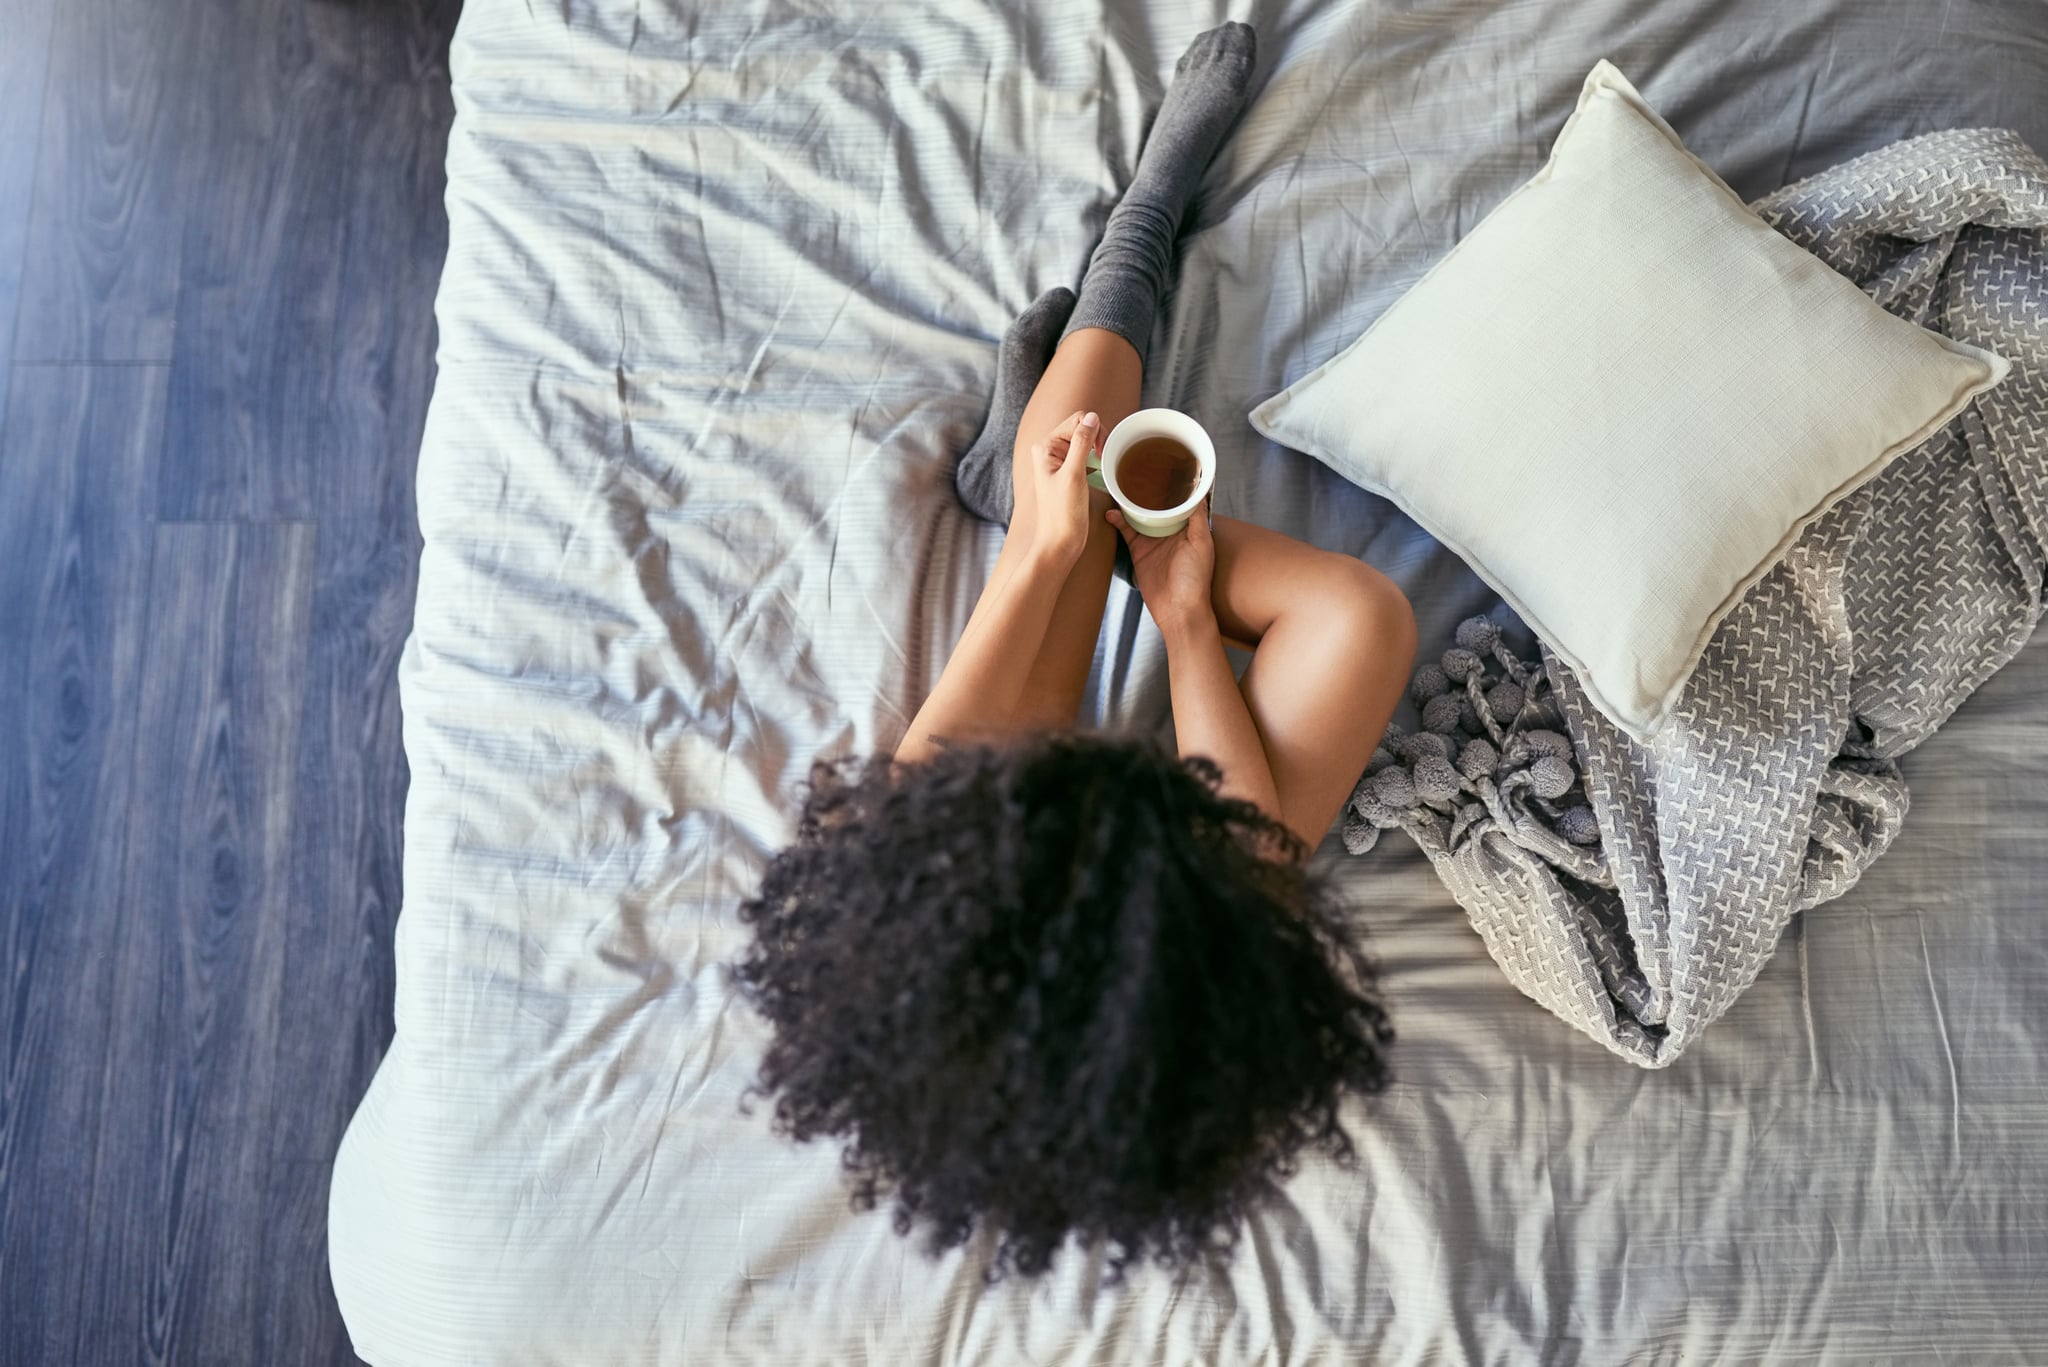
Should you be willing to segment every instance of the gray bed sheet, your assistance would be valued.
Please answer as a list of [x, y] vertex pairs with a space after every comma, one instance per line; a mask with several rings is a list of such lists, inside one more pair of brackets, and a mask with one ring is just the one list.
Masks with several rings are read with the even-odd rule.
[[[1636, 1070], [1510, 987], [1414, 846], [1396, 837], [1363, 860], [1321, 850], [1372, 943], [1400, 1031], [1395, 1088], [1352, 1112], [1361, 1170], [1311, 1163], [1252, 1224], [1239, 1258], [1177, 1293], [1147, 1273], [1108, 1293], [1092, 1256], [1069, 1256], [1044, 1281], [981, 1289], [982, 1244], [933, 1263], [846, 1201], [830, 1148], [789, 1146], [736, 1107], [765, 1037], [723, 974], [744, 939], [732, 909], [781, 842], [812, 756], [891, 745], [940, 669], [1000, 543], [953, 503], [948, 463], [977, 426], [1001, 328], [1039, 290], [1076, 280], [1180, 48], [1224, 17], [1259, 28], [1263, 90], [1208, 179], [1146, 395], [1190, 411], [1217, 436], [1220, 509], [1371, 560], [1409, 590], [1427, 644], [1498, 600], [1390, 506], [1251, 432], [1245, 411], [1345, 345], [1541, 162], [1589, 67], [1607, 56], [1745, 198], [1895, 139], [1945, 126], [2006, 125], [2048, 150], [2048, 7], [2026, 3], [1320, 3], [822, 7], [777, 0], [470, 0], [458, 31], [439, 374], [417, 483], [425, 551], [401, 682], [411, 772], [394, 1043], [337, 1156], [330, 1211], [331, 1272], [352, 1339], [370, 1363], [1039, 1362], [2039, 1362], [2048, 1359], [2048, 780], [2048, 647], [2036, 640], [1904, 764], [1914, 803], [1902, 837], [1849, 896], [1799, 918], [1753, 989], [1671, 1069]], [[1136, 602], [1115, 588], [1090, 698], [1096, 721], [1146, 729], [1166, 716], [1164, 660]]]

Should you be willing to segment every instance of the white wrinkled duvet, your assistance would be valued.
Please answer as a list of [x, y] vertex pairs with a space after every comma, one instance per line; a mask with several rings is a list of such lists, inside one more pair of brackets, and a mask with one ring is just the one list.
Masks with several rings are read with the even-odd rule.
[[[1108, 1292], [1088, 1255], [1068, 1255], [1044, 1281], [980, 1288], [981, 1245], [934, 1263], [845, 1200], [832, 1149], [791, 1147], [737, 1107], [765, 1038], [722, 971], [743, 942], [733, 909], [789, 830], [795, 793], [814, 755], [891, 746], [943, 664], [1000, 543], [954, 503], [949, 462], [978, 426], [1001, 328], [1037, 292], [1076, 280], [1179, 50], [1224, 17], [1259, 28], [1263, 88], [1208, 180], [1146, 396], [1189, 410], [1218, 438], [1221, 509], [1373, 560], [1416, 601], [1425, 650], [1495, 598], [1388, 505], [1252, 433], [1244, 412], [1345, 345], [1542, 160], [1590, 65], [1609, 56], [1745, 197], [1932, 127], [2005, 125], [2048, 149], [2048, 11], [2024, 2], [1633, 5], [1627, 0], [1408, 3], [808, 5], [781, 0], [470, 0], [457, 36], [439, 377], [416, 486], [425, 551], [401, 681], [410, 772], [394, 1043], [337, 1156], [329, 1217], [333, 1284], [357, 1351], [372, 1364], [1623, 1362], [2044, 1362], [2048, 1338], [2048, 647], [2037, 640], [1906, 761], [1914, 802], [1903, 836], [1851, 894], [1797, 920], [1756, 986], [1668, 1071], [1634, 1069], [1515, 991], [1411, 844], [1324, 852], [1376, 953], [1397, 1027], [1396, 1087], [1355, 1119], [1359, 1172], [1312, 1161], [1253, 1225], [1237, 1260], [1177, 1294], [1149, 1271]], [[1091, 705], [1105, 725], [1152, 726], [1165, 710], [1163, 657], [1135, 602], [1114, 586]]]

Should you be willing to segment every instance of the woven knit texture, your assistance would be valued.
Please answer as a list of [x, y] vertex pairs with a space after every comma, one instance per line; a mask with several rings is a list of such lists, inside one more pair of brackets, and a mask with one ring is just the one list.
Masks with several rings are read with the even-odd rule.
[[1944, 428], [1813, 524], [1780, 565], [1754, 586], [1715, 634], [1668, 724], [1649, 744], [1633, 741], [1595, 708], [1570, 668], [1545, 648], [1541, 660], [1521, 661], [1484, 619], [1463, 624], [1456, 646], [1415, 673], [1420, 732], [1392, 731], [1352, 798], [1345, 836], [1354, 853], [1370, 849], [1380, 829], [1400, 827], [1420, 844], [1508, 977], [1531, 998], [1635, 1064], [1658, 1068], [1675, 1060], [1756, 979], [1793, 914], [1846, 893], [1901, 829], [1909, 796], [1897, 762], [2023, 646], [2040, 618], [2048, 489], [2048, 166], [2013, 132], [1981, 128], [1928, 134], [1875, 151], [1769, 195], [1752, 206], [1774, 227], [1861, 286], [1891, 313], [2009, 358], [2012, 372]]

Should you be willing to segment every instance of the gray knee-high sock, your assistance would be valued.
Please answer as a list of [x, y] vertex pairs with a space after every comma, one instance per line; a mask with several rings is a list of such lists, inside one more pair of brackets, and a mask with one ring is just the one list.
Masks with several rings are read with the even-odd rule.
[[956, 464], [955, 479], [959, 501], [978, 517], [1007, 526], [1013, 511], [1012, 467], [1014, 446], [1020, 419], [1057, 346], [1063, 325], [1076, 304], [1074, 292], [1059, 286], [1041, 296], [1007, 329], [999, 348], [996, 379], [989, 415], [980, 434]]
[[1108, 329], [1128, 339], [1144, 360], [1161, 296], [1171, 273], [1181, 221], [1210, 162], [1245, 103], [1256, 58], [1255, 31], [1233, 21], [1199, 35], [1181, 59], [1141, 153], [1134, 179], [1109, 217], [1103, 237], [1090, 260], [1067, 332], [1091, 326]]

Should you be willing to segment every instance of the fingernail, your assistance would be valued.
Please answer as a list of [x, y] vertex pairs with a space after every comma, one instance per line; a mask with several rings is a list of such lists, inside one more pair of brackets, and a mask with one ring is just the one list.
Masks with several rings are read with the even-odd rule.
[[1099, 419], [1097, 413], [1091, 412], [1086, 414], [1082, 421], [1082, 426], [1092, 428], [1099, 425]]

